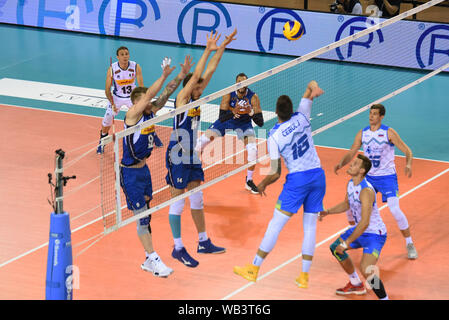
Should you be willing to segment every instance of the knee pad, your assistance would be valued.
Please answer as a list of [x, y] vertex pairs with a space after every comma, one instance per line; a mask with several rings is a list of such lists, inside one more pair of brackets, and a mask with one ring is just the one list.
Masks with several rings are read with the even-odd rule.
[[407, 218], [406, 217], [402, 211], [399, 206], [399, 199], [396, 197], [391, 197], [387, 199], [387, 203], [390, 210], [390, 211], [394, 217], [397, 222], [398, 226], [400, 230], [404, 230], [408, 228], [409, 227]]
[[[151, 220], [151, 215], [148, 216], [137, 220], [137, 233], [139, 236], [152, 233], [151, 232], [150, 222]], [[134, 212], [134, 215], [137, 215], [144, 211], [148, 209], [148, 206], [145, 206], [145, 207], [139, 210], [132, 211]]]
[[257, 160], [257, 144], [255, 143], [248, 143], [246, 146], [246, 147], [248, 154], [248, 162], [251, 162]]
[[203, 209], [203, 192], [201, 191], [199, 191], [193, 194], [189, 197], [190, 201], [190, 205], [191, 209], [198, 210]]
[[273, 217], [270, 222], [268, 226], [263, 239], [259, 247], [259, 249], [265, 252], [270, 253], [277, 241], [279, 235], [286, 223], [289, 221], [290, 217], [280, 212], [279, 210], [275, 209]]
[[112, 106], [108, 106], [108, 107], [104, 116], [102, 122], [103, 127], [108, 127], [112, 126], [113, 121], [114, 117], [114, 112], [113, 114]]
[[176, 215], [180, 216], [182, 213], [184, 206], [185, 202], [185, 198], [180, 200], [179, 200], [172, 204], [169, 209], [169, 215]]
[[336, 251], [337, 246], [339, 246], [340, 242], [338, 238], [335, 242], [330, 245], [330, 249], [333, 256], [336, 257], [339, 262], [341, 262], [347, 259], [348, 258], [348, 254], [345, 252], [341, 255], [337, 253], [336, 253], [335, 249]]
[[303, 220], [303, 225], [304, 235], [302, 249], [302, 253], [308, 255], [312, 256], [314, 255], [316, 240], [316, 225], [318, 216], [317, 213], [304, 213]]

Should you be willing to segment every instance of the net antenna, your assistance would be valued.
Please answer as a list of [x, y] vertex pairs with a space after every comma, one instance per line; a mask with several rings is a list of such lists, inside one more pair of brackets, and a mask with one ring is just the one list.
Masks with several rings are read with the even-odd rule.
[[[371, 68], [372, 72], [362, 79], [353, 79], [357, 76], [363, 77], [360, 64], [349, 63], [339, 64], [340, 71], [348, 69], [348, 74], [340, 75], [344, 72], [328, 72], [324, 69], [321, 79], [314, 79], [320, 76], [315, 68], [317, 64], [326, 69], [326, 64], [333, 64], [333, 68], [337, 63], [311, 59], [326, 59], [332, 51], [363, 37], [367, 37], [381, 29], [388, 28], [401, 28], [401, 24], [397, 22], [444, 1], [445, 0], [432, 0], [392, 18], [366, 28], [361, 31], [269, 70], [206, 96], [176, 109], [167, 109], [156, 117], [140, 124], [116, 133], [115, 140], [111, 136], [104, 138], [105, 147], [109, 150], [109, 155], [105, 154], [102, 166], [102, 201], [103, 215], [106, 233], [117, 229], [166, 207], [173, 203], [230, 177], [254, 165], [257, 161], [236, 165], [228, 165], [227, 160], [245, 152], [238, 151], [211, 164], [202, 163], [205, 174], [205, 183], [172, 199], [165, 181], [165, 154], [153, 152], [148, 163], [152, 177], [154, 190], [151, 208], [137, 215], [133, 215], [126, 208], [126, 201], [120, 187], [120, 169], [119, 164], [122, 139], [127, 136], [153, 126], [160, 126], [159, 132], [167, 131], [166, 138], [171, 132], [171, 122], [174, 117], [201, 105], [201, 120], [209, 124], [218, 119], [217, 112], [220, 98], [242, 87], [250, 86], [259, 96], [264, 113], [267, 117], [263, 130], [267, 131], [277, 118], [274, 112], [266, 110], [275, 106], [277, 97], [283, 94], [291, 95], [294, 105], [298, 103], [298, 88], [304, 87], [309, 80], [329, 81], [329, 88], [336, 81], [346, 81], [351, 89], [344, 94], [325, 88], [326, 94], [318, 99], [313, 108], [318, 113], [313, 116], [314, 135], [347, 120], [366, 110], [374, 103], [379, 103], [428, 79], [449, 67], [449, 61], [439, 61], [434, 70], [413, 70], [378, 66], [367, 65], [366, 68]], [[407, 32], [393, 32], [398, 37], [387, 50], [394, 50], [393, 54], [408, 54], [401, 49], [401, 39], [407, 36]], [[358, 85], [364, 81], [372, 83], [374, 75], [379, 76], [378, 89], [367, 90]], [[266, 134], [263, 138], [258, 134], [257, 141], [259, 146], [265, 145]], [[398, 78], [381, 78], [393, 70]], [[265, 160], [266, 153], [259, 152], [257, 162]], [[344, 98], [353, 95], [353, 101]], [[200, 131], [208, 129], [200, 125]], [[381, 21], [375, 17], [372, 21]], [[394, 85], [387, 86], [387, 82]], [[116, 159], [113, 163], [109, 159]], [[214, 140], [226, 140], [226, 138]], [[112, 197], [111, 192], [116, 194]]]

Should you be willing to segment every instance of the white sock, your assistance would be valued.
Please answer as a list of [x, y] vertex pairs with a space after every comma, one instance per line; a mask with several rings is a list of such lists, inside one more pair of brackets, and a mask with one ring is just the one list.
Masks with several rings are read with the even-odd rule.
[[201, 241], [205, 241], [208, 240], [207, 232], [200, 232], [199, 235], [199, 239], [200, 243]]
[[264, 260], [264, 258], [263, 258], [256, 254], [256, 255], [253, 261], [253, 265], [260, 267], [262, 263]]
[[308, 260], [302, 259], [302, 272], [309, 272], [310, 268], [312, 264], [312, 260]]
[[413, 243], [411, 236], [407, 237], [405, 239], [407, 245], [411, 243]]
[[247, 181], [252, 180], [254, 171], [247, 170]]
[[355, 273], [350, 274], [349, 277], [350, 281], [352, 285], [357, 286], [361, 284], [361, 281], [356, 271], [353, 272]]
[[175, 250], [179, 251], [180, 250], [184, 247], [183, 243], [181, 238], [174, 238]]
[[386, 297], [379, 299], [382, 300], [389, 300], [388, 294]]
[[152, 253], [148, 255], [148, 258], [153, 261], [159, 259], [159, 258], [158, 254], [154, 251]]

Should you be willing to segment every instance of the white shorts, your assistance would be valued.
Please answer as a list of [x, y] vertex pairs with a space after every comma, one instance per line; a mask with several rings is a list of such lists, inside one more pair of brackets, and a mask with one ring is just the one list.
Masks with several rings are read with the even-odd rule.
[[[114, 111], [110, 103], [108, 103], [108, 107], [106, 109], [105, 115], [104, 115], [102, 123], [103, 127], [109, 127], [112, 125], [114, 117], [119, 113], [114, 112]], [[114, 104], [118, 109], [119, 112], [121, 108], [125, 106], [129, 108], [133, 105], [130, 97], [128, 98], [124, 98], [113, 95]]]

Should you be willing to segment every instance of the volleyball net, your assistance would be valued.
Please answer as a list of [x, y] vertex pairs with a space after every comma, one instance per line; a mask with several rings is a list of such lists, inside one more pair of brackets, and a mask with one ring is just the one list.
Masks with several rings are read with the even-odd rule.
[[[388, 65], [394, 56], [395, 60], [407, 58], [410, 52], [403, 50], [404, 45], [409, 39], [408, 26], [403, 20], [444, 0], [433, 0], [388, 20], [366, 17], [357, 28], [361, 31], [269, 70], [223, 89], [178, 108], [165, 108], [157, 117], [102, 139], [104, 149], [100, 164], [101, 206], [105, 233], [111, 232], [168, 206], [172, 203], [239, 173], [258, 163], [256, 170], [260, 170], [261, 175], [266, 174], [268, 166], [266, 144], [267, 134], [277, 121], [275, 110], [277, 97], [288, 94], [294, 106], [298, 105], [309, 81], [316, 80], [325, 93], [313, 102], [311, 120], [313, 135], [322, 132], [368, 109], [373, 104], [382, 102], [412, 87], [449, 68], [449, 55], [434, 55], [431, 69], [425, 70], [397, 68]], [[198, 135], [204, 134], [219, 117], [219, 107], [223, 97], [246, 86], [258, 95], [264, 118], [264, 126], [258, 127], [253, 123], [257, 153], [257, 161], [247, 161], [247, 148], [242, 140], [238, 139], [238, 132], [230, 131], [222, 137], [215, 138], [199, 155], [205, 175], [205, 180], [202, 185], [172, 199], [167, 183], [166, 152], [173, 129], [173, 117], [188, 112], [200, 112], [193, 109], [200, 106], [201, 117], [198, 126]], [[153, 126], [164, 147], [155, 148], [147, 161], [151, 174], [153, 194], [149, 209], [137, 215], [127, 208], [126, 199], [120, 184], [120, 163], [123, 152], [123, 139], [139, 131], [143, 131]], [[372, 55], [376, 55], [376, 61], [385, 61], [384, 65], [375, 65], [329, 60], [337, 53], [351, 56], [353, 61], [371, 61]], [[389, 34], [388, 45], [379, 46], [374, 50], [365, 50], [376, 36], [382, 42], [383, 34]], [[230, 75], [230, 83], [235, 79], [235, 75]], [[243, 183], [235, 188], [244, 188]]]

